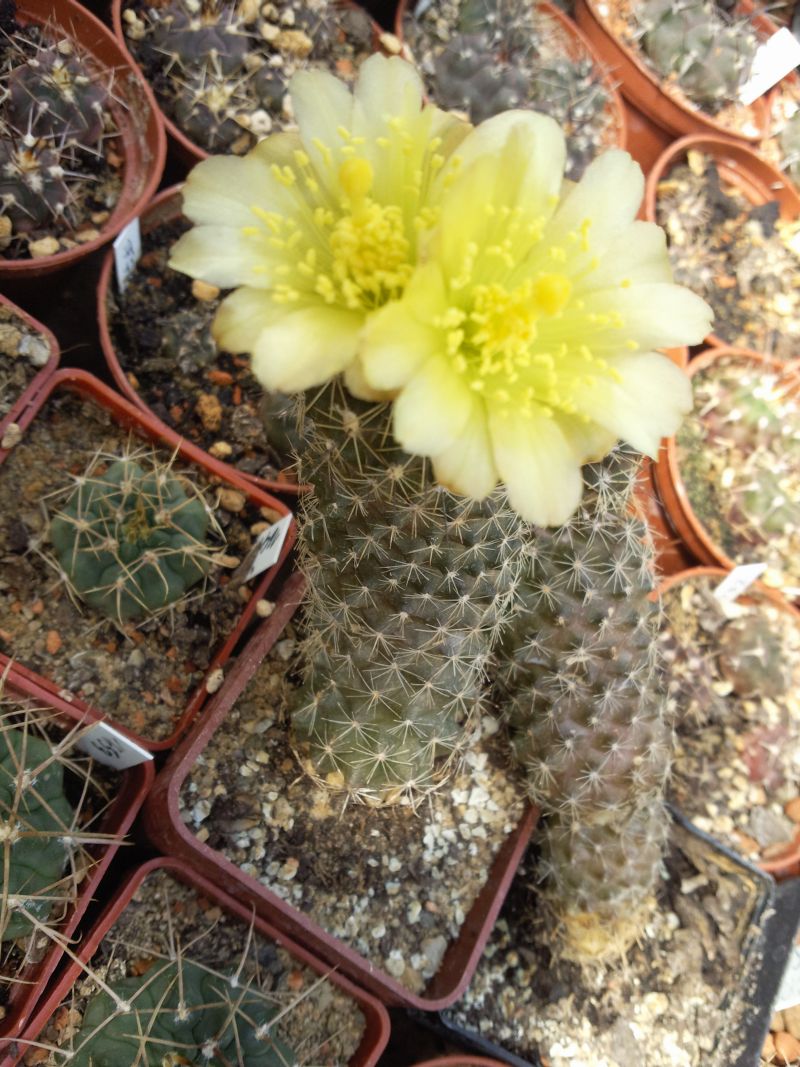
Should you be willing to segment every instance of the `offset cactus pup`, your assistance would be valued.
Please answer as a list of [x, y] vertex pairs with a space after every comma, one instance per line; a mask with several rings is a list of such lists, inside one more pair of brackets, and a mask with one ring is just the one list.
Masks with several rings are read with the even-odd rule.
[[[0, 598], [0, 662], [13, 656], [19, 668], [52, 690], [72, 692], [75, 706], [94, 719], [103, 714], [150, 749], [166, 748], [222, 680], [224, 664], [263, 599], [278, 566], [245, 580], [236, 573], [261, 531], [286, 514], [287, 508], [209, 457], [203, 464], [183, 452], [180, 441], [89, 375], [79, 371], [61, 371], [21, 419], [22, 441], [11, 452], [0, 452], [0, 530], [3, 588]], [[110, 471], [128, 455], [145, 473], [128, 487], [105, 485]], [[187, 575], [183, 555], [196, 552], [199, 564]], [[63, 522], [74, 535], [72, 546], [62, 544]], [[294, 535], [291, 527], [280, 560], [287, 555]], [[195, 511], [204, 513], [199, 527]]]
[[626, 147], [625, 117], [615, 81], [572, 22], [555, 5], [545, 2], [533, 4], [515, 0], [442, 0], [417, 4], [401, 0], [396, 17], [396, 32], [420, 70], [430, 98], [443, 109], [463, 111], [474, 124], [508, 108], [526, 108], [551, 115], [567, 132], [567, 176], [576, 181], [594, 157], [608, 147]]
[[521, 790], [510, 787], [490, 739], [466, 759], [468, 769], [422, 802], [418, 810], [402, 805], [379, 809], [351, 804], [341, 816], [345, 803], [305, 776], [291, 749], [284, 723], [285, 681], [297, 636], [289, 621], [302, 598], [303, 581], [295, 575], [286, 584], [271, 615], [231, 669], [225, 684], [157, 780], [145, 817], [144, 829], [153, 845], [209, 871], [209, 877], [378, 995], [386, 1002], [430, 1009], [451, 1002], [465, 986], [536, 820], [517, 799]]
[[[533, 848], [522, 864], [469, 989], [457, 1004], [441, 1014], [443, 1036], [449, 1034], [477, 1052], [519, 1067], [529, 1064], [566, 1067], [574, 1061], [632, 1065], [646, 1048], [648, 1067], [672, 1067], [679, 1062], [719, 1067], [751, 1067], [769, 1022], [770, 1006], [791, 945], [789, 908], [775, 907], [781, 894], [770, 877], [679, 820], [673, 822], [657, 906], [645, 935], [613, 972], [584, 970], [565, 962], [553, 964], [552, 949], [543, 936], [549, 925], [533, 879]], [[780, 927], [778, 945], [773, 943], [773, 926]]]
[[3, 865], [8, 861], [8, 877], [3, 876], [0, 896], [2, 963], [0, 970], [0, 1001], [3, 1009], [0, 1040], [20, 1034], [62, 957], [62, 943], [70, 940], [131, 825], [154, 775], [151, 761], [120, 772], [108, 770], [74, 747], [87, 727], [86, 720], [64, 700], [46, 694], [12, 669], [0, 684], [0, 790], [3, 800], [4, 823], [25, 828], [22, 836], [13, 832], [3, 837]]
[[752, 142], [762, 139], [769, 126], [769, 104], [763, 96], [747, 107], [737, 102], [738, 87], [746, 81], [755, 46], [771, 34], [751, 24], [749, 18], [736, 12], [731, 16], [712, 0], [684, 0], [676, 5], [657, 0], [637, 0], [633, 5], [616, 0], [576, 0], [575, 15], [579, 26], [608, 66], [619, 79], [622, 95], [653, 122], [673, 137], [691, 134], [721, 135]]
[[[216, 288], [190, 279], [166, 266], [170, 247], [189, 226], [182, 215], [180, 186], [159, 192], [142, 214], [143, 255], [121, 294], [114, 279], [114, 256], [109, 252], [102, 267], [96, 300], [101, 344], [117, 386], [129, 400], [170, 429], [182, 435], [189, 451], [200, 450], [230, 465], [267, 492], [296, 493], [297, 487], [279, 441], [273, 441], [261, 412], [265, 394], [249, 370], [249, 358], [220, 351], [210, 334], [210, 327], [222, 295]], [[157, 287], [149, 283], [154, 276], [160, 281]]]
[[800, 704], [796, 696], [800, 679], [800, 613], [774, 591], [758, 583], [734, 602], [719, 601], [713, 594], [728, 573], [720, 568], [694, 568], [669, 577], [659, 589], [662, 606], [661, 642], [671, 717], [676, 731], [669, 789], [671, 800], [693, 823], [780, 880], [800, 870], [800, 801], [795, 768], [800, 758]]
[[694, 410], [685, 420], [677, 436], [664, 442], [654, 473], [659, 496], [671, 522], [691, 554], [700, 562], [730, 568], [739, 564], [760, 562], [768, 565], [762, 579], [768, 586], [780, 588], [789, 599], [800, 597], [800, 570], [797, 547], [800, 542], [800, 522], [797, 454], [800, 447], [800, 378], [793, 366], [743, 349], [712, 348], [691, 362], [688, 370], [693, 384]]
[[70, 1062], [87, 1067], [118, 1067], [141, 1057], [141, 1063], [205, 1062], [233, 1067], [284, 1067], [291, 1064], [323, 1063], [338, 1067], [373, 1067], [386, 1043], [389, 1028], [385, 1010], [370, 997], [188, 867], [175, 859], [154, 859], [133, 871], [84, 937], [77, 958], [66, 968], [20, 1040], [10, 1047], [2, 1067], [17, 1063], [60, 1064], [70, 1052]]
[[676, 280], [703, 296], [715, 310], [715, 333], [706, 338], [708, 344], [725, 344], [748, 348], [789, 360], [797, 357], [800, 340], [800, 297], [793, 283], [800, 259], [797, 238], [797, 220], [800, 213], [800, 196], [785, 176], [748, 148], [718, 138], [690, 137], [676, 142], [663, 153], [648, 176], [645, 199], [646, 218], [665, 227]]
[[309, 65], [324, 65], [344, 79], [354, 78], [360, 63], [378, 47], [382, 30], [359, 5], [348, 0], [320, 0], [312, 5], [286, 0], [273, 3], [256, 0], [205, 0], [201, 5], [179, 0], [158, 3], [136, 0], [113, 0], [111, 14], [116, 38], [153, 87], [167, 128], [183, 157], [194, 163], [214, 153], [245, 154], [259, 139], [291, 123], [292, 114], [286, 86], [293, 72]]
[[0, 447], [7, 448], [17, 437], [19, 430], [16, 420], [37, 391], [57, 367], [60, 353], [58, 343], [50, 330], [0, 294]]
[[0, 66], [0, 117], [1, 141], [0, 276], [31, 276], [57, 269], [84, 257], [116, 235], [152, 195], [162, 171], [167, 141], [151, 94], [109, 32], [95, 17], [73, 0], [22, 0], [10, 5], [6, 32], [9, 43]]

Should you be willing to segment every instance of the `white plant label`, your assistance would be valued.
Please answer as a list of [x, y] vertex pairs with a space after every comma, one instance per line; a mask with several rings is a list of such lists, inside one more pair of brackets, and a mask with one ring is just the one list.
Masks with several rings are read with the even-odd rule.
[[120, 292], [124, 291], [130, 276], [139, 260], [142, 251], [139, 219], [136, 217], [122, 230], [113, 243], [113, 248], [115, 263], [115, 270], [118, 288]]
[[293, 518], [293, 514], [289, 513], [262, 532], [258, 537], [251, 551], [254, 555], [252, 560], [245, 574], [245, 581], [249, 580], [275, 564], [278, 560]]
[[745, 105], [750, 105], [800, 64], [800, 44], [789, 29], [785, 27], [779, 30], [757, 48], [750, 78], [739, 90], [739, 99]]
[[800, 947], [796, 943], [792, 948], [785, 971], [780, 984], [772, 1010], [774, 1012], [793, 1007], [800, 1004]]
[[153, 755], [117, 730], [104, 722], [98, 722], [83, 733], [76, 742], [75, 747], [88, 754], [104, 765], [120, 771], [153, 759]]
[[767, 564], [763, 563], [736, 566], [714, 590], [714, 595], [718, 601], [725, 603], [732, 602], [745, 592], [750, 585], [763, 575], [767, 568]]

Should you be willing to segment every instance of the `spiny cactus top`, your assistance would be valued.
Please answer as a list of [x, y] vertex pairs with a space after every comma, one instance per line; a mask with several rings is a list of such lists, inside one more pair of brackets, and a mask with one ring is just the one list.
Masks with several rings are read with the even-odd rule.
[[564, 928], [566, 948], [581, 958], [618, 953], [640, 933], [659, 867], [667, 826], [663, 797], [671, 740], [664, 715], [656, 645], [657, 608], [648, 599], [653, 587], [652, 551], [644, 524], [629, 512], [637, 466], [632, 455], [615, 451], [603, 464], [586, 469], [588, 491], [584, 503], [571, 521], [556, 531], [536, 530], [530, 545], [530, 565], [519, 586], [519, 611], [509, 626], [498, 674], [501, 701], [512, 728], [514, 751], [527, 776], [531, 798], [546, 813], [543, 870], [548, 876], [548, 893]]
[[59, 891], [68, 857], [66, 840], [73, 826], [73, 810], [65, 795], [63, 761], [55, 757], [51, 746], [43, 739], [22, 728], [11, 728], [6, 725], [0, 732], [0, 843], [2, 847], [2, 899], [0, 903], [0, 936], [3, 941], [31, 934], [33, 926], [29, 915], [39, 922], [46, 922], [51, 913], [63, 906]]
[[168, 465], [144, 461], [140, 455], [111, 462], [104, 470], [95, 462], [85, 474], [74, 479], [75, 485], [52, 520], [50, 534], [55, 556], [69, 586], [84, 602], [121, 624], [156, 614], [183, 597], [208, 571], [212, 554], [208, 543], [211, 515], [202, 495], [185, 479], [177, 476]]
[[[143, 1067], [163, 1067], [167, 1064], [201, 1064], [205, 1067], [293, 1067], [297, 1058], [272, 1032], [272, 1024], [280, 1008], [256, 988], [217, 973], [187, 959], [173, 961], [157, 960], [145, 975], [117, 980], [108, 987], [111, 992], [100, 992], [89, 1001], [70, 1061], [76, 1067], [120, 1067], [134, 1063]], [[128, 1010], [119, 1010], [121, 1001]]]

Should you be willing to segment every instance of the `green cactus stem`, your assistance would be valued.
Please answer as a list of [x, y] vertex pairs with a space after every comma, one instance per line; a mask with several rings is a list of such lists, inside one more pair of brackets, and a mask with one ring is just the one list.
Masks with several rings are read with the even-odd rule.
[[530, 798], [545, 812], [542, 871], [549, 899], [561, 925], [564, 956], [600, 958], [622, 952], [640, 932], [648, 915], [667, 831], [663, 795], [670, 754], [670, 734], [665, 721], [656, 650], [657, 608], [648, 599], [653, 587], [652, 552], [645, 525], [630, 511], [637, 466], [630, 454], [619, 448], [605, 462], [586, 469], [587, 492], [580, 510], [565, 526], [552, 530], [535, 529], [529, 548], [529, 566], [519, 588], [519, 609], [505, 638], [504, 657], [498, 668], [498, 689], [511, 729], [515, 756], [526, 773]]
[[183, 598], [206, 575], [213, 556], [208, 539], [212, 522], [210, 510], [199, 491], [165, 464], [139, 453], [105, 464], [103, 457], [95, 457], [86, 473], [74, 479], [75, 486], [60, 505], [49, 530], [57, 564], [72, 592], [89, 606], [120, 624], [157, 614]]
[[46, 740], [25, 729], [4, 727], [0, 732], [0, 840], [2, 844], [2, 906], [0, 910], [0, 936], [4, 941], [32, 934], [35, 922], [45, 923], [62, 902], [63, 892], [59, 890], [69, 855], [67, 840], [73, 827], [74, 813], [64, 791], [64, 766]]
[[226, 977], [186, 958], [173, 961], [158, 960], [144, 976], [119, 979], [92, 998], [85, 1011], [80, 1034], [69, 1062], [76, 1067], [121, 1067], [126, 1063], [147, 1067], [186, 1064], [200, 1064], [207, 1067], [292, 1067], [298, 1058], [270, 1031], [280, 1009], [269, 998], [234, 975]]

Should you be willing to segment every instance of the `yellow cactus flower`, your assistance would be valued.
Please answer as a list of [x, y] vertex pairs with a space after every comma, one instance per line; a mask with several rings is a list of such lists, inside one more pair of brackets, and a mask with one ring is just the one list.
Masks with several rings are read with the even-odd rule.
[[344, 371], [348, 386], [359, 395], [372, 397], [357, 363], [358, 337], [366, 316], [401, 294], [416, 265], [421, 237], [436, 220], [445, 163], [471, 126], [423, 102], [422, 82], [412, 66], [401, 59], [374, 55], [361, 66], [354, 92], [328, 72], [313, 70], [296, 73], [289, 86], [298, 130], [267, 137], [244, 157], [213, 157], [199, 164], [190, 174], [183, 193], [185, 215], [196, 225], [173, 248], [169, 265], [191, 276], [234, 291], [221, 304], [212, 329], [217, 342], [230, 351], [252, 353], [254, 373], [268, 389], [290, 392], [317, 385]]
[[712, 311], [697, 295], [673, 283], [664, 234], [656, 225], [634, 220], [643, 195], [642, 171], [627, 153], [615, 149], [594, 160], [578, 184], [563, 181], [565, 150], [563, 135], [554, 120], [531, 112], [506, 112], [480, 125], [458, 148], [460, 167], [446, 194], [424, 264], [417, 269], [399, 300], [387, 304], [365, 324], [361, 352], [362, 369], [371, 388], [394, 394], [394, 435], [406, 451], [431, 457], [437, 480], [455, 491], [480, 499], [504, 481], [512, 504], [524, 518], [542, 525], [561, 524], [575, 511], [582, 493], [581, 464], [601, 458], [620, 437], [654, 458], [662, 436], [673, 434], [692, 402], [687, 376], [655, 349], [699, 342], [709, 331]]

